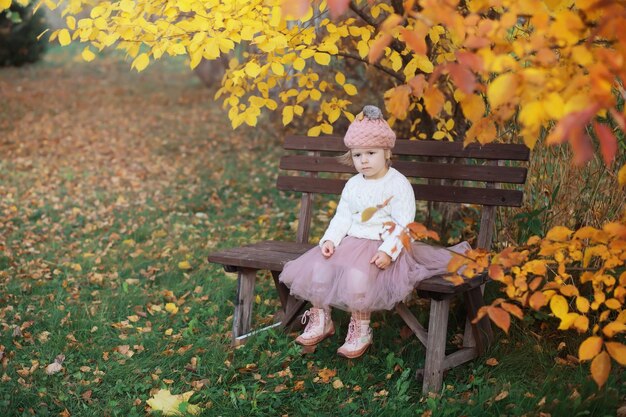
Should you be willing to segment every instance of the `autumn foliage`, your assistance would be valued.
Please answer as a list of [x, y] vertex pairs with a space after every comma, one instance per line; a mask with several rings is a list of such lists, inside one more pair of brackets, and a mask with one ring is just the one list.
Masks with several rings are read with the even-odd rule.
[[[378, 95], [383, 96], [390, 123], [405, 126], [412, 138], [486, 143], [521, 140], [532, 149], [539, 139], [551, 145], [569, 144], [575, 164], [583, 164], [593, 156], [596, 146], [606, 165], [611, 165], [619, 150], [626, 124], [623, 102], [626, 96], [621, 80], [626, 77], [626, 3], [616, 0], [454, 0], [358, 1], [260, 0], [203, 2], [151, 0], [109, 2], [66, 0], [57, 3], [41, 0], [48, 8], [62, 7], [67, 27], [53, 32], [50, 39], [66, 45], [75, 40], [86, 44], [81, 56], [87, 61], [94, 60], [96, 52], [112, 46], [122, 50], [132, 59], [131, 67], [139, 71], [163, 56], [187, 55], [191, 68], [227, 53], [233, 58], [216, 97], [221, 99], [233, 126], [256, 125], [263, 111], [280, 111], [284, 126], [306, 113], [312, 120], [308, 135], [330, 134], [339, 118], [353, 119], [352, 109], [363, 107], [358, 95], [389, 83]], [[626, 218], [598, 229], [587, 227], [575, 231], [556, 226], [545, 238], [533, 237], [522, 247], [508, 247], [496, 255], [477, 250], [451, 264], [451, 272], [465, 265], [463, 275], [450, 278], [458, 283], [484, 271], [504, 286], [506, 297], [480, 310], [507, 332], [511, 315], [522, 318], [524, 309], [547, 309], [560, 320], [559, 329], [574, 330], [587, 337], [580, 346], [579, 360], [591, 362], [591, 374], [599, 386], [605, 383], [613, 360], [623, 366], [626, 362], [626, 316], [623, 310], [626, 293]], [[353, 75], [362, 69], [381, 76], [386, 82], [366, 82]], [[618, 173], [619, 182], [626, 185], [626, 165]], [[79, 11], [92, 6], [89, 17], [77, 18]], [[429, 233], [414, 226], [414, 238]], [[0, 10], [10, 7], [11, 0], [0, 1]]]

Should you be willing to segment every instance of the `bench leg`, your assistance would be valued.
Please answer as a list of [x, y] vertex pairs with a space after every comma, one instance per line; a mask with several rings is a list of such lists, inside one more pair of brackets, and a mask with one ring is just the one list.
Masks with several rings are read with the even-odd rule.
[[254, 289], [257, 269], [240, 268], [238, 271], [238, 278], [237, 297], [235, 303], [235, 309], [233, 319], [233, 327], [232, 334], [233, 344], [237, 344], [237, 337], [247, 334], [250, 330], [251, 326], [253, 301], [254, 301]]
[[430, 316], [429, 320], [428, 337], [426, 345], [426, 354], [423, 387], [422, 391], [425, 395], [429, 392], [439, 392], [442, 388], [444, 365], [446, 339], [450, 302], [450, 298], [442, 300], [431, 300]]
[[463, 345], [466, 347], [476, 347], [478, 355], [482, 355], [493, 341], [493, 331], [488, 317], [486, 316], [476, 324], [471, 324], [471, 320], [476, 317], [478, 311], [484, 304], [482, 286], [469, 291], [465, 295], [465, 300], [467, 312], [467, 319], [465, 328], [464, 341]]

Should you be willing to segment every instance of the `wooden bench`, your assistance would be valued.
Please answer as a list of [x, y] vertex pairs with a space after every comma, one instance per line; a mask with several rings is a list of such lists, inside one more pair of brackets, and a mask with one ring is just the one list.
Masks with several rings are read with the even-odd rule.
[[[322, 193], [341, 194], [346, 179], [320, 177], [320, 173], [355, 173], [354, 169], [340, 164], [334, 157], [347, 151], [340, 137], [322, 137], [316, 138], [293, 136], [285, 138], [284, 149], [290, 152], [280, 159], [280, 168], [286, 172], [277, 179], [278, 190], [302, 192], [296, 241], [264, 241], [241, 247], [226, 249], [209, 255], [208, 261], [224, 265], [225, 271], [239, 274], [232, 335], [234, 344], [242, 343], [247, 337], [261, 330], [251, 331], [252, 308], [257, 270], [271, 270], [282, 308], [278, 315], [280, 322], [268, 327], [291, 325], [305, 307], [306, 301], [295, 299], [278, 279], [285, 263], [296, 258], [313, 246], [308, 242], [314, 195]], [[482, 206], [480, 229], [476, 247], [490, 248], [494, 229], [495, 207], [500, 206], [521, 206], [523, 193], [517, 188], [526, 181], [527, 168], [520, 166], [519, 161], [528, 161], [530, 151], [524, 145], [510, 144], [491, 144], [481, 147], [475, 144], [465, 147], [455, 142], [396, 140], [393, 166], [410, 179], [419, 179], [422, 183], [413, 184], [416, 200], [472, 204]], [[431, 299], [428, 330], [423, 327], [404, 303], [397, 304], [395, 310], [426, 348], [425, 368], [417, 371], [424, 377], [423, 392], [438, 392], [442, 386], [444, 371], [466, 362], [482, 354], [493, 339], [490, 323], [486, 317], [474, 326], [469, 323], [483, 303], [482, 286], [486, 277], [480, 277], [455, 286], [440, 275], [423, 281], [416, 288], [418, 296]], [[451, 354], [445, 354], [448, 319], [451, 298], [459, 295], [464, 297], [468, 316], [462, 348]], [[435, 180], [447, 180], [447, 185], [434, 184]], [[506, 189], [499, 188], [499, 184], [507, 184]], [[301, 175], [293, 175], [293, 171], [299, 171]]]

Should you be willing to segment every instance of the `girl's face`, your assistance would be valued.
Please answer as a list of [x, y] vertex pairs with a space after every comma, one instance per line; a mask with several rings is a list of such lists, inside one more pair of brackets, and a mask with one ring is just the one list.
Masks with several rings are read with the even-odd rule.
[[381, 178], [386, 174], [388, 170], [386, 154], [385, 150], [381, 148], [354, 148], [351, 152], [353, 162], [356, 169], [361, 174], [367, 179], [377, 179]]

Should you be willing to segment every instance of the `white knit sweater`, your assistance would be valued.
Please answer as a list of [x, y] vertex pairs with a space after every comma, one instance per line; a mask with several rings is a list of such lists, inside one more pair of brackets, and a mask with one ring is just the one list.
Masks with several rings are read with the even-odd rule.
[[[414, 220], [416, 208], [414, 193], [411, 185], [406, 177], [395, 169], [391, 167], [383, 178], [375, 179], [366, 179], [363, 175], [358, 174], [349, 179], [344, 188], [335, 214], [319, 244], [321, 245], [329, 239], [337, 247], [345, 236], [377, 240], [384, 240], [378, 250], [385, 252], [394, 260], [398, 257], [402, 249], [402, 245], [398, 237], [403, 227]], [[388, 205], [375, 213], [372, 218], [365, 222], [361, 222], [361, 214], [367, 207], [375, 207], [383, 202], [392, 197]], [[383, 224], [392, 221], [398, 224], [392, 234], [387, 233]]]

